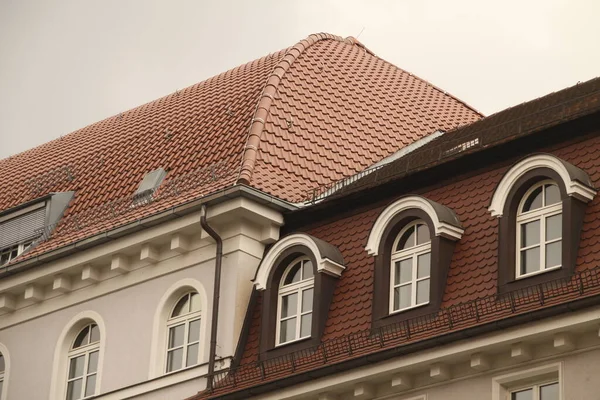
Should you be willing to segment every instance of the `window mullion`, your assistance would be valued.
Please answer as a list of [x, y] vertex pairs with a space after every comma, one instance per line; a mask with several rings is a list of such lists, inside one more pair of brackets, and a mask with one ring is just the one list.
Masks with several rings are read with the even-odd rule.
[[189, 321], [185, 323], [184, 332], [182, 356], [182, 368], [185, 368], [187, 364], [187, 346], [189, 330]]
[[413, 254], [413, 263], [412, 278], [411, 297], [411, 306], [415, 306], [416, 304], [416, 294], [417, 288], [416, 290], [417, 271], [418, 267], [417, 263], [418, 259], [417, 254]]
[[298, 294], [298, 298], [299, 300], [297, 304], [297, 308], [296, 319], [297, 317], [296, 324], [296, 333], [295, 337], [296, 339], [300, 338], [301, 334], [300, 332], [301, 326], [301, 310], [303, 298], [303, 293], [302, 289], [299, 289]]
[[540, 228], [541, 232], [540, 233], [540, 270], [545, 270], [546, 268], [546, 264], [545, 260], [546, 256], [546, 230], [545, 228], [546, 220], [545, 216], [542, 215], [540, 219], [541, 219]]

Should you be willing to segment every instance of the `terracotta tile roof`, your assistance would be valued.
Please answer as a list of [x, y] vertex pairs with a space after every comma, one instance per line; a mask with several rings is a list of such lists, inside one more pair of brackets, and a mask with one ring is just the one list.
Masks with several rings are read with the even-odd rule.
[[[490, 215], [488, 208], [494, 191], [504, 174], [521, 156], [515, 156], [498, 164], [478, 165], [476, 171], [465, 171], [435, 187], [418, 193], [448, 207], [456, 213], [464, 227], [464, 235], [456, 244], [442, 301], [442, 312], [430, 321], [420, 321], [429, 325], [419, 333], [392, 340], [384, 346], [366, 345], [362, 353], [354, 349], [350, 352], [334, 349], [340, 354], [338, 358], [316, 359], [300, 367], [301, 361], [291, 367], [279, 359], [274, 361], [271, 367], [279, 371], [266, 376], [251, 376], [251, 371], [258, 368], [258, 353], [261, 294], [252, 313], [251, 325], [240, 363], [240, 376], [229, 375], [213, 394], [201, 393], [194, 399], [217, 398], [251, 387], [257, 387], [271, 381], [296, 375], [308, 370], [315, 370], [365, 354], [380, 352], [387, 348], [396, 348], [396, 354], [401, 354], [401, 346], [449, 332], [481, 325], [487, 322], [513, 317], [518, 314], [538, 310], [586, 296], [597, 296], [600, 292], [600, 241], [597, 236], [600, 225], [600, 195], [588, 204], [582, 230], [575, 277], [562, 283], [568, 288], [562, 295], [553, 294], [540, 302], [538, 290], [527, 290], [525, 295], [517, 297], [516, 311], [506, 298], [497, 296], [497, 270], [498, 220]], [[365, 336], [364, 343], [378, 338], [370, 333], [371, 321], [374, 260], [365, 250], [368, 235], [377, 217], [385, 206], [380, 202], [385, 199], [372, 199], [380, 205], [361, 210], [350, 216], [336, 217], [334, 212], [322, 225], [308, 229], [307, 233], [338, 247], [343, 254], [346, 268], [338, 281], [329, 311], [321, 346], [335, 346]], [[555, 126], [548, 122], [560, 119], [567, 121], [598, 111], [600, 80], [594, 80], [586, 87], [576, 88], [550, 95], [556, 106], [565, 111], [558, 116], [547, 111], [548, 99], [542, 98], [539, 104], [524, 104], [525, 111], [511, 108], [510, 113], [526, 117], [528, 111], [534, 114], [522, 120], [534, 127], [533, 121], [543, 126]], [[600, 138], [595, 127], [596, 135], [588, 135], [585, 140], [564, 138], [564, 142], [542, 150], [553, 154], [587, 172], [595, 187], [600, 184]], [[501, 112], [492, 123], [478, 122], [462, 129], [473, 132], [476, 126], [496, 126], [499, 120], [512, 121]], [[471, 308], [474, 303], [490, 313], [485, 317], [476, 317]], [[577, 288], [583, 276], [590, 279], [590, 288], [580, 292]], [[446, 315], [456, 315], [460, 323], [452, 326]], [[558, 288], [558, 284], [550, 283], [548, 291]], [[336, 207], [337, 201], [332, 201], [327, 207]], [[541, 110], [545, 118], [540, 118], [536, 112]], [[397, 195], [404, 194], [400, 188]], [[339, 371], [333, 367], [328, 371]], [[311, 372], [313, 378], [319, 375]], [[440, 141], [447, 140], [443, 135]]]
[[[375, 56], [357, 41], [326, 34], [312, 35], [290, 48], [269, 55], [142, 106], [94, 124], [38, 147], [0, 161], [0, 210], [5, 210], [51, 192], [75, 190], [75, 197], [64, 219], [71, 226], [58, 228], [53, 237], [21, 258], [31, 257], [200, 197], [241, 182], [288, 201], [298, 201], [306, 188], [330, 182], [360, 170], [419, 138], [439, 129], [446, 130], [478, 120], [481, 115], [460, 101], [420, 79]], [[129, 208], [131, 197], [145, 174], [160, 167], [169, 171], [155, 201], [145, 207]]]

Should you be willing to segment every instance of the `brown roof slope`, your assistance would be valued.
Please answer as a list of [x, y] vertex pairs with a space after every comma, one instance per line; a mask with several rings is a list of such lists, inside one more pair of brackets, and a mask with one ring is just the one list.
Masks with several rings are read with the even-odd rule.
[[[241, 182], [246, 183], [284, 200], [297, 201], [306, 188], [335, 180], [359, 170], [417, 139], [438, 129], [447, 129], [479, 119], [480, 115], [466, 105], [424, 81], [376, 57], [356, 41], [326, 34], [311, 36], [289, 49], [274, 53], [142, 106], [94, 124], [36, 148], [0, 161], [0, 211], [10, 208], [52, 192], [73, 190], [77, 193], [62, 223], [52, 238], [21, 258], [27, 258], [147, 216]], [[160, 167], [170, 171], [152, 204], [131, 208], [131, 198], [145, 173]]]

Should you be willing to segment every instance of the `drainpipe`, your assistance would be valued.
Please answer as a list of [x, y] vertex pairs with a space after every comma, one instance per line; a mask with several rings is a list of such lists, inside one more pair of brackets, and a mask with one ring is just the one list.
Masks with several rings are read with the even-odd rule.
[[222, 238], [208, 225], [206, 217], [206, 206], [202, 204], [201, 211], [201, 226], [216, 242], [216, 255], [215, 268], [214, 285], [212, 311], [211, 334], [209, 355], [208, 370], [207, 389], [212, 392], [213, 388], [215, 360], [216, 356], [217, 330], [220, 293], [221, 269], [223, 251], [222, 248]]

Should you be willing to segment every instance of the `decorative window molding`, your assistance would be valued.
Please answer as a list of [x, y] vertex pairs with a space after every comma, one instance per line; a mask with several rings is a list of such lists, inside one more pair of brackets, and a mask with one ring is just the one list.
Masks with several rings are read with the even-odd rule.
[[435, 236], [440, 236], [452, 240], [459, 240], [464, 232], [458, 219], [454, 213], [446, 207], [420, 196], [410, 195], [399, 199], [384, 209], [375, 222], [372, 228], [365, 248], [369, 255], [378, 256], [381, 242], [385, 230], [396, 216], [407, 210], [414, 209], [422, 210], [428, 216], [431, 221], [431, 230]]
[[[372, 328], [377, 329], [383, 326], [437, 311], [441, 304], [451, 260], [456, 242], [462, 236], [463, 230], [457, 217], [451, 209], [420, 196], [407, 196], [397, 200], [381, 212], [372, 229], [366, 250], [375, 255], [374, 283], [372, 311]], [[395, 272], [392, 268], [409, 253], [413, 262], [417, 257], [429, 255], [429, 275], [413, 275], [415, 286], [419, 280], [427, 280], [429, 284], [429, 296], [426, 302], [412, 304], [412, 295], [416, 295], [416, 290], [411, 295], [411, 306], [404, 309], [394, 309]], [[422, 243], [411, 250], [397, 251], [397, 244], [405, 231], [416, 224], [427, 226], [429, 233], [429, 244]], [[413, 268], [411, 272], [418, 272]]]
[[[185, 345], [181, 348], [187, 349], [192, 345], [197, 345], [197, 361], [194, 365], [201, 364], [207, 361], [208, 357], [207, 348], [209, 335], [208, 331], [209, 327], [208, 298], [203, 285], [198, 281], [190, 278], [186, 278], [179, 281], [170, 286], [160, 299], [154, 315], [153, 330], [150, 353], [149, 379], [153, 379], [163, 375], [167, 374], [167, 361], [169, 349], [169, 328], [184, 324]], [[173, 318], [172, 317], [175, 308], [182, 298], [191, 293], [197, 293], [200, 301], [199, 311], [195, 311]], [[200, 319], [198, 340], [189, 341], [186, 335], [190, 328], [190, 323]], [[173, 372], [182, 370], [178, 369]], [[180, 374], [176, 376], [184, 376]]]
[[70, 361], [72, 357], [80, 354], [76, 348], [73, 352], [73, 345], [77, 337], [83, 329], [93, 324], [97, 326], [100, 338], [97, 344], [88, 342], [88, 346], [81, 347], [85, 350], [86, 358], [91, 353], [98, 350], [97, 367], [94, 392], [96, 395], [100, 393], [103, 365], [106, 337], [106, 328], [103, 320], [98, 313], [91, 311], [85, 311], [76, 315], [64, 328], [59, 337], [54, 354], [52, 375], [50, 393], [52, 398], [61, 399], [67, 399], [67, 382], [69, 378]]
[[10, 368], [11, 364], [8, 349], [0, 342], [0, 400], [8, 400], [8, 385], [10, 381]]
[[511, 399], [513, 393], [530, 389], [539, 391], [540, 386], [556, 383], [558, 384], [558, 397], [546, 399], [537, 396], [531, 397], [535, 400], [564, 400], [563, 375], [563, 367], [562, 362], [514, 372], [504, 375], [492, 378], [492, 400], [502, 400]]
[[586, 173], [573, 165], [550, 154], [538, 154], [526, 158], [520, 161], [508, 170], [502, 179], [495, 191], [488, 209], [493, 217], [502, 217], [507, 199], [511, 190], [515, 185], [518, 180], [530, 171], [541, 168], [546, 168], [556, 172], [563, 183], [567, 195], [574, 197], [580, 201], [586, 203], [592, 200], [598, 192], [594, 189], [591, 181]]
[[277, 257], [288, 249], [295, 246], [301, 246], [305, 247], [315, 256], [316, 264], [316, 269], [318, 273], [325, 273], [335, 277], [339, 277], [345, 268], [343, 264], [340, 252], [332, 246], [309, 235], [301, 233], [295, 233], [287, 236], [281, 239], [273, 245], [263, 259], [257, 271], [254, 283], [257, 290], [265, 290], [267, 286], [268, 278], [276, 264]]
[[[537, 154], [516, 163], [503, 177], [494, 194], [489, 209], [492, 215], [499, 218], [498, 259], [498, 292], [503, 293], [550, 280], [568, 277], [574, 272], [576, 263], [581, 231], [587, 203], [592, 199], [596, 192], [592, 187], [591, 181], [584, 171], [552, 155], [546, 154]], [[532, 274], [520, 273], [520, 256], [521, 245], [520, 228], [527, 218], [521, 211], [524, 202], [531, 192], [541, 185], [545, 180], [556, 183], [560, 193], [560, 206], [551, 207], [545, 211], [558, 214], [560, 208], [562, 217], [560, 222], [561, 232], [560, 263], [555, 263], [554, 268], [548, 268]]]
[[[303, 233], [296, 233], [282, 238], [270, 248], [260, 265], [254, 281], [256, 290], [262, 292], [263, 299], [262, 303], [261, 332], [259, 347], [259, 359], [264, 359], [307, 348], [319, 343], [325, 324], [336, 281], [344, 269], [344, 262], [340, 251], [335, 247], [319, 239]], [[310, 335], [296, 338], [292, 341], [280, 343], [278, 336], [281, 311], [280, 306], [281, 283], [284, 277], [297, 262], [296, 260], [307, 260], [312, 268], [313, 281]], [[299, 286], [295, 289], [307, 290], [309, 286], [303, 287]]]

